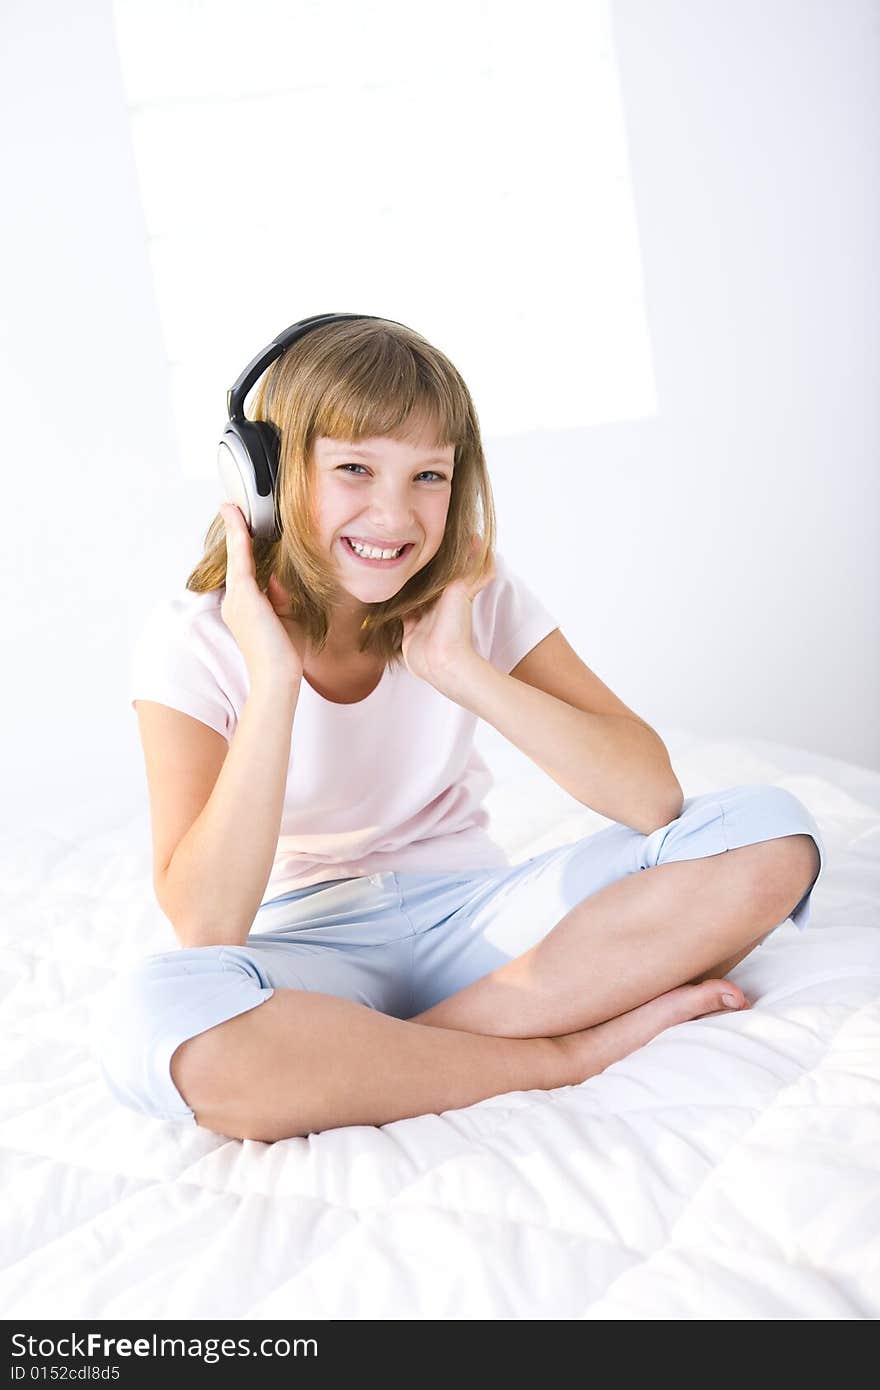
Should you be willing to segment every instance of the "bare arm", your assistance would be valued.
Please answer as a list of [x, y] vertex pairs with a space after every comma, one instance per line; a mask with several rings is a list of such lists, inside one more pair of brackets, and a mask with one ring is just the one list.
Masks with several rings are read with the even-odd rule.
[[244, 944], [267, 885], [277, 848], [291, 748], [292, 726], [301, 682], [288, 675], [278, 679], [266, 677], [252, 685], [218, 777], [208, 801], [175, 850], [157, 885], [158, 900], [184, 946]]
[[647, 835], [681, 814], [684, 796], [662, 739], [646, 724], [637, 718], [614, 714], [599, 714], [584, 710], [501, 671], [474, 652], [472, 658], [458, 663], [445, 694], [496, 728], [570, 795], [600, 814]]
[[303, 675], [307, 638], [299, 623], [290, 616], [290, 599], [272, 574], [265, 594], [258, 588], [251, 536], [239, 507], [226, 503], [220, 507], [226, 530], [227, 561], [225, 594], [219, 609], [246, 661], [250, 689], [229, 747], [208, 798], [156, 878], [157, 898], [184, 946], [244, 944], [267, 886], [277, 848], [290, 758], [292, 727]]

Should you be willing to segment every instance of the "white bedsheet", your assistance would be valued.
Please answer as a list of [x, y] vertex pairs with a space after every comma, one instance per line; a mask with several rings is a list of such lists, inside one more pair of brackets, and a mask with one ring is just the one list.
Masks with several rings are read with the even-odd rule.
[[[686, 797], [726, 785], [768, 781], [789, 788], [809, 806], [825, 835], [829, 861], [813, 896], [813, 919], [802, 937], [789, 921], [732, 973], [755, 1005], [741, 1014], [705, 1017], [667, 1030], [642, 1049], [579, 1086], [502, 1095], [459, 1110], [372, 1127], [350, 1127], [270, 1144], [241, 1142], [144, 1118], [119, 1106], [106, 1091], [88, 1048], [89, 1005], [117, 969], [178, 943], [152, 895], [146, 785], [134, 788], [113, 829], [60, 831], [28, 823], [1, 831], [0, 868], [3, 914], [0, 1172], [4, 1197], [0, 1304], [9, 1318], [536, 1318], [540, 1319], [775, 1318], [872, 1319], [880, 1315], [880, 773], [760, 740], [707, 741], [682, 730], [662, 730]], [[491, 828], [516, 860], [608, 824], [576, 803], [487, 726], [480, 726], [480, 743], [496, 769]]]

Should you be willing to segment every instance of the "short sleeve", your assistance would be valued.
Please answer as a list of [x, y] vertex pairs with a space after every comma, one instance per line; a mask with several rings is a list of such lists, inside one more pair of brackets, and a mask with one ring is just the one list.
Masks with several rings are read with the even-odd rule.
[[558, 621], [496, 550], [495, 556], [496, 578], [476, 595], [473, 604], [475, 646], [499, 670], [509, 673], [532, 648], [559, 625]]
[[229, 739], [235, 723], [234, 708], [222, 687], [215, 655], [210, 644], [198, 628], [197, 615], [184, 611], [179, 601], [167, 600], [152, 610], [138, 636], [131, 653], [129, 671], [129, 700], [132, 706], [137, 699], [156, 701], [189, 714]]

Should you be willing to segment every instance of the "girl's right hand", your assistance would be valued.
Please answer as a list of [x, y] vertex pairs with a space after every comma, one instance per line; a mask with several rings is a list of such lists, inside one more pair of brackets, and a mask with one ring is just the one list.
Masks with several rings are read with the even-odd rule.
[[221, 617], [232, 633], [244, 657], [251, 683], [258, 679], [286, 677], [297, 682], [302, 679], [308, 639], [300, 624], [290, 616], [290, 597], [272, 574], [265, 594], [258, 588], [252, 541], [244, 516], [237, 505], [227, 502], [218, 508], [224, 522], [227, 558], [225, 595], [220, 606]]

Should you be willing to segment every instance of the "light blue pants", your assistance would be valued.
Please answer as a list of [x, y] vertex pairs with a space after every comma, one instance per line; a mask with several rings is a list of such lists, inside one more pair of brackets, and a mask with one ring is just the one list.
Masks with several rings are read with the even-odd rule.
[[[245, 945], [183, 948], [152, 955], [109, 986], [95, 1010], [93, 1049], [108, 1087], [121, 1104], [158, 1119], [193, 1125], [197, 1120], [170, 1077], [170, 1059], [181, 1042], [263, 1003], [277, 988], [316, 991], [348, 999], [404, 1020], [422, 1012], [522, 953], [544, 937], [576, 904], [626, 875], [666, 863], [711, 856], [756, 842], [799, 833], [811, 834], [819, 849], [821, 875], [826, 850], [816, 821], [796, 796], [774, 784], [732, 787], [686, 799], [681, 816], [647, 836], [618, 823], [509, 867], [455, 873], [393, 872], [331, 880], [293, 892], [261, 905]], [[814, 882], [789, 916], [800, 931], [807, 927]]]

